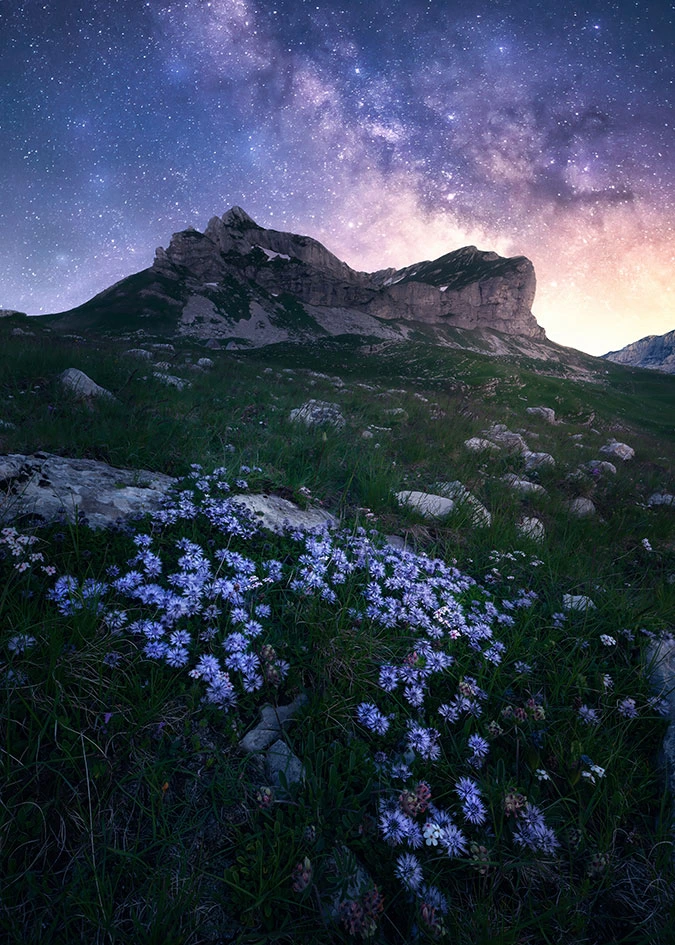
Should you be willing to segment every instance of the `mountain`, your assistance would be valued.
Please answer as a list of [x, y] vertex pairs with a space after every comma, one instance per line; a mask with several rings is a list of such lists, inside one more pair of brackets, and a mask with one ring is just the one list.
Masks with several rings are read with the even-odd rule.
[[663, 335], [653, 335], [647, 336], [617, 351], [609, 352], [601, 357], [615, 363], [655, 370], [675, 375], [675, 329]]
[[313, 238], [263, 228], [239, 207], [233, 207], [221, 217], [212, 217], [204, 233], [191, 228], [173, 235], [167, 250], [159, 246], [151, 267], [120, 281], [75, 309], [49, 318], [55, 326], [70, 330], [143, 328], [228, 343], [232, 347], [250, 347], [285, 341], [304, 341], [319, 337], [352, 334], [378, 339], [402, 340], [417, 334], [442, 340], [448, 329], [474, 329], [545, 341], [545, 334], [531, 313], [536, 284], [532, 263], [523, 256], [505, 258], [470, 246], [399, 270], [387, 269], [372, 273], [356, 272]]

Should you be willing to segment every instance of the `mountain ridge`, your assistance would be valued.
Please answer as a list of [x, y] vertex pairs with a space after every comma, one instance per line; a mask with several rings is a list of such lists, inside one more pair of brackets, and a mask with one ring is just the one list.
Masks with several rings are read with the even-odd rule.
[[662, 335], [648, 335], [615, 351], [610, 351], [601, 357], [614, 363], [660, 371], [661, 373], [675, 374], [675, 329]]
[[446, 328], [477, 329], [542, 341], [547, 336], [531, 312], [537, 282], [531, 261], [523, 256], [507, 258], [469, 246], [399, 269], [384, 269], [371, 273], [354, 270], [314, 238], [262, 227], [237, 205], [220, 217], [211, 217], [203, 233], [191, 227], [173, 234], [167, 248], [158, 247], [151, 267], [120, 280], [77, 308], [47, 318], [67, 329], [113, 327], [135, 321], [138, 327], [148, 327], [147, 320], [171, 333], [227, 343], [231, 346], [247, 347], [352, 333], [385, 340], [405, 339], [420, 328], [441, 338]]

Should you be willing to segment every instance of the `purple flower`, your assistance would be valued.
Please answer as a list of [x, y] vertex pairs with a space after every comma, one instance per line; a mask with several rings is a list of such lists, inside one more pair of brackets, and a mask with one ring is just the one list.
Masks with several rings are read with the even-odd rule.
[[417, 857], [413, 854], [406, 853], [401, 855], [397, 858], [397, 864], [395, 868], [395, 872], [406, 888], [413, 892], [418, 891], [423, 879], [422, 868]]
[[584, 704], [579, 708], [578, 712], [579, 716], [584, 723], [590, 725], [598, 725], [600, 720], [596, 710]]
[[638, 714], [635, 700], [631, 698], [626, 698], [618, 702], [617, 707], [620, 714], [626, 718], [632, 719], [637, 718]]
[[389, 728], [390, 719], [386, 716], [373, 704], [363, 702], [357, 708], [357, 718], [360, 723], [370, 730], [383, 736]]

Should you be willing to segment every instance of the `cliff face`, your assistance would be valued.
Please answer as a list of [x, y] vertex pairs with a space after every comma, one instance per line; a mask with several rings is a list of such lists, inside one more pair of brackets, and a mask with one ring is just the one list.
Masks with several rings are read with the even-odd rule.
[[675, 374], [675, 330], [660, 336], [648, 336], [628, 345], [617, 351], [607, 353], [601, 357], [616, 363], [655, 370], [667, 373]]
[[72, 313], [108, 313], [111, 317], [121, 304], [147, 318], [163, 306], [178, 315], [176, 329], [178, 333], [257, 344], [347, 332], [386, 338], [404, 337], [417, 325], [431, 329], [449, 327], [495, 331], [537, 339], [546, 337], [531, 312], [536, 283], [532, 263], [523, 256], [508, 259], [470, 246], [400, 270], [384, 270], [370, 274], [353, 270], [317, 241], [309, 237], [262, 228], [240, 208], [234, 207], [221, 217], [212, 217], [204, 233], [191, 229], [174, 234], [167, 249], [158, 247], [152, 267], [104, 292]]

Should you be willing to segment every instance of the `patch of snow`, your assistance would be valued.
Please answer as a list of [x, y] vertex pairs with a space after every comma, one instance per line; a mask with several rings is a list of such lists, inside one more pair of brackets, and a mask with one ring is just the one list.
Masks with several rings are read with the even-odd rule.
[[278, 258], [290, 261], [291, 257], [289, 255], [275, 252], [265, 247], [256, 244], [254, 248], [258, 248], [262, 250], [270, 261]]

